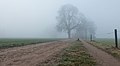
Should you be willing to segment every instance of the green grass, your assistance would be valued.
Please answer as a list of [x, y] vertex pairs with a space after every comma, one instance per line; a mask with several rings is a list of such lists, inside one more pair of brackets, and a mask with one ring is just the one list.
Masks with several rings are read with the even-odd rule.
[[[114, 39], [104, 38], [98, 38], [100, 39], [96, 39], [95, 42], [92, 42], [90, 43], [97, 47], [109, 53], [115, 57], [120, 59], [120, 49], [118, 49], [116, 48], [115, 47]], [[119, 48], [120, 48], [120, 44], [119, 43]], [[120, 41], [120, 40], [119, 39], [119, 41]]]
[[58, 64], [57, 66], [95, 66], [96, 64], [95, 60], [88, 54], [86, 49], [81, 43], [76, 41], [75, 43], [74, 41], [70, 47], [65, 49], [59, 59]]
[[[106, 49], [115, 47], [115, 39], [109, 38], [97, 38], [99, 39], [95, 39], [95, 43], [96, 45], [102, 47], [100, 48]], [[118, 44], [120, 49], [120, 42]], [[118, 40], [119, 42], [120, 40], [120, 39]]]
[[114, 39], [104, 38], [100, 38], [95, 40], [95, 45], [96, 45], [104, 49], [110, 48], [115, 46]]
[[28, 45], [41, 43], [53, 41], [59, 40], [61, 39], [0, 39], [0, 49], [8, 48], [12, 47], [16, 47]]
[[101, 38], [94, 40], [101, 45], [102, 45], [106, 47], [108, 47], [115, 46], [114, 39], [110, 38], [112, 39], [108, 38]]

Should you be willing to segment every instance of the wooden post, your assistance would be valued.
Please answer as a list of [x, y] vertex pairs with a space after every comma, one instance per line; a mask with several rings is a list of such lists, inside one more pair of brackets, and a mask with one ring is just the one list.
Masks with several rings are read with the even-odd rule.
[[91, 33], [90, 37], [90, 41], [93, 41], [93, 38]]
[[118, 40], [117, 33], [117, 29], [115, 29], [115, 47], [118, 48]]

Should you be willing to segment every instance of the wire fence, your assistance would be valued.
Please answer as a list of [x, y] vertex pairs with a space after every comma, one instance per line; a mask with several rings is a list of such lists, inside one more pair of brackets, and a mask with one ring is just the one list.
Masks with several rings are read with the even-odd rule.
[[90, 40], [96, 42], [96, 45], [98, 45], [103, 48], [109, 48], [113, 47], [116, 48], [120, 48], [120, 41], [119, 37], [120, 35], [117, 33], [120, 33], [120, 32], [116, 31], [118, 30], [116, 29], [112, 32], [111, 32], [100, 34], [96, 34], [97, 37], [93, 39], [94, 38], [90, 38]]

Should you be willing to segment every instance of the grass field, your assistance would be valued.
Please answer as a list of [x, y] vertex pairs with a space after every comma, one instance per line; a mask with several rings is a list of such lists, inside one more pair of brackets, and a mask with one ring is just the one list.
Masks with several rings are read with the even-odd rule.
[[0, 49], [14, 47], [23, 46], [28, 45], [40, 43], [48, 42], [52, 41], [61, 40], [59, 39], [0, 39]]
[[[120, 60], [120, 43], [119, 45], [119, 49], [115, 48], [115, 44], [114, 39], [104, 38], [98, 38], [100, 39], [96, 39], [95, 42], [92, 42], [90, 43], [97, 47], [103, 50], [104, 50], [109, 53], [115, 57], [119, 58]], [[120, 41], [119, 39], [118, 41]]]
[[[96, 39], [95, 41], [97, 44], [98, 45], [102, 47], [103, 48], [108, 48], [115, 47], [115, 39], [109, 38], [98, 38], [100, 39]], [[120, 47], [120, 41], [119, 43], [120, 40], [119, 38], [118, 43], [119, 49]]]
[[114, 47], [115, 46], [114, 39], [106, 38], [98, 38], [100, 39], [96, 39], [95, 42], [100, 46], [103, 48], [107, 48]]

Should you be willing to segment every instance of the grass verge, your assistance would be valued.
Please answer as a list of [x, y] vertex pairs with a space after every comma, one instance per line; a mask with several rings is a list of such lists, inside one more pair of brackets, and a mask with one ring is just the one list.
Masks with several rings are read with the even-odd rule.
[[69, 47], [65, 49], [64, 50], [60, 57], [59, 56], [57, 66], [95, 66], [96, 64], [95, 60], [88, 54], [86, 48], [83, 46], [84, 45], [77, 41], [75, 42], [73, 42], [70, 47]]

